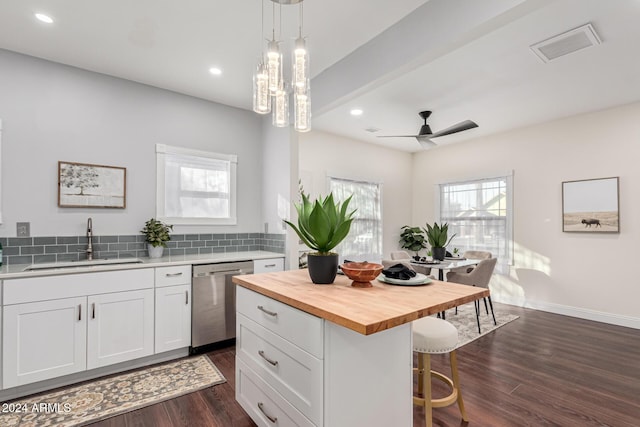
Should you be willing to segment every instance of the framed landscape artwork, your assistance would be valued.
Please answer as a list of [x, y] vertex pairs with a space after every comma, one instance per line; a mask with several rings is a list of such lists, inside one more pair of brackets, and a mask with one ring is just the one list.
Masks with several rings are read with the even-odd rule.
[[604, 178], [562, 182], [563, 210], [563, 232], [610, 233], [619, 233], [619, 177]]
[[126, 168], [89, 164], [58, 161], [58, 207], [107, 208], [126, 208]]

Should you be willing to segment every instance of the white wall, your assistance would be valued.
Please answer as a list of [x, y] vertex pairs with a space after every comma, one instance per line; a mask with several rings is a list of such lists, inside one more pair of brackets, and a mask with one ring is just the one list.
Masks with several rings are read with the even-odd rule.
[[264, 222], [263, 232], [277, 234], [287, 234], [286, 241], [287, 255], [285, 259], [286, 264], [285, 269], [298, 268], [297, 244], [298, 239], [294, 232], [287, 232], [283, 219], [291, 219], [295, 210], [292, 203], [296, 196], [297, 190], [298, 162], [298, 136], [292, 127], [286, 128], [276, 128], [271, 123], [272, 116], [263, 116], [263, 158], [264, 166], [261, 186], [263, 202]]
[[[148, 86], [26, 56], [0, 49], [0, 117], [3, 121], [2, 170], [2, 202], [4, 223], [0, 226], [0, 236], [16, 236], [16, 221], [31, 221], [31, 236], [80, 235], [85, 231], [87, 217], [93, 217], [94, 231], [97, 235], [116, 234], [137, 234], [147, 219], [155, 216], [155, 144], [159, 143], [238, 155], [238, 226], [181, 226], [174, 229], [176, 233], [199, 232], [258, 232], [263, 230], [261, 206], [262, 150], [260, 117], [254, 113]], [[127, 205], [126, 210], [57, 208], [57, 164], [58, 160], [127, 167]]]
[[[480, 177], [514, 169], [514, 222], [515, 260], [509, 276], [494, 276], [491, 286], [492, 298], [550, 311], [640, 328], [638, 302], [640, 296], [634, 255], [640, 239], [640, 224], [637, 213], [640, 209], [640, 194], [637, 190], [640, 174], [638, 163], [640, 156], [640, 103], [594, 113], [582, 115], [466, 142], [432, 149], [416, 155], [413, 167], [413, 181], [431, 183], [414, 189], [413, 223], [422, 223], [434, 220], [434, 184], [451, 180]], [[562, 181], [607, 177], [620, 176], [620, 234], [591, 234], [562, 232]]]
[[411, 211], [412, 183], [411, 179], [412, 157], [411, 153], [393, 150], [318, 131], [313, 131], [307, 134], [300, 134], [299, 155], [299, 165], [300, 175], [305, 185], [305, 191], [315, 196], [328, 193], [327, 174], [337, 176], [381, 182], [383, 201], [382, 209], [383, 223], [383, 256], [388, 258], [390, 251], [397, 250], [401, 226], [411, 223]]

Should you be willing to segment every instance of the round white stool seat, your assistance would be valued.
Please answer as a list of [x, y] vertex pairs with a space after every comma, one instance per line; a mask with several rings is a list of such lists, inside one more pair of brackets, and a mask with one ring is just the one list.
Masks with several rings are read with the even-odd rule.
[[413, 342], [413, 351], [421, 353], [437, 354], [448, 353], [456, 348], [458, 341], [458, 331], [453, 325], [445, 320], [433, 317], [425, 317], [412, 322]]

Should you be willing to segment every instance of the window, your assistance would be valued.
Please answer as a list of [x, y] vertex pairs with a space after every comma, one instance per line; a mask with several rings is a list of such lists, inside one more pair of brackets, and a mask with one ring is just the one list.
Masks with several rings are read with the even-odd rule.
[[461, 182], [439, 184], [440, 206], [439, 212], [440, 221], [449, 223], [449, 235], [456, 234], [449, 247], [458, 247], [462, 253], [467, 250], [482, 250], [489, 251], [499, 259], [498, 263], [503, 265], [512, 263], [512, 206], [511, 202], [512, 186], [512, 175]]
[[374, 261], [382, 259], [382, 228], [381, 205], [381, 184], [369, 182], [329, 177], [329, 187], [336, 200], [343, 201], [353, 194], [348, 210], [357, 209], [352, 222], [349, 234], [336, 249], [343, 259], [365, 261]]
[[158, 144], [156, 148], [157, 170], [157, 218], [173, 224], [236, 224], [236, 174], [237, 156], [186, 149]]

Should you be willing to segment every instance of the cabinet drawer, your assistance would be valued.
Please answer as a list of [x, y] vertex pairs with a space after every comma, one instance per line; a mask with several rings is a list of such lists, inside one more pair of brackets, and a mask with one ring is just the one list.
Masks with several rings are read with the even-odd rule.
[[62, 275], [43, 277], [34, 277], [4, 280], [4, 304], [7, 305], [32, 302], [58, 299], [96, 294], [128, 291], [138, 289], [152, 289], [154, 284], [154, 273], [152, 268], [138, 269]]
[[261, 259], [253, 261], [254, 265], [254, 274], [268, 272], [276, 272], [284, 270], [284, 258], [273, 258], [271, 259]]
[[319, 359], [323, 359], [323, 323], [322, 319], [240, 286], [237, 286], [236, 301], [237, 312], [244, 315], [255, 322], [306, 351]]
[[238, 315], [238, 330], [236, 340], [236, 354], [264, 381], [280, 393], [291, 404], [317, 425], [322, 425], [323, 397], [323, 361], [313, 356], [239, 313]]
[[179, 266], [159, 267], [155, 268], [155, 287], [161, 287], [188, 284], [191, 282], [191, 265], [183, 265]]
[[275, 426], [282, 427], [292, 427], [296, 426], [313, 427], [314, 424], [287, 402], [280, 394], [267, 384], [239, 358], [236, 358], [236, 399], [258, 426], [267, 427]]

